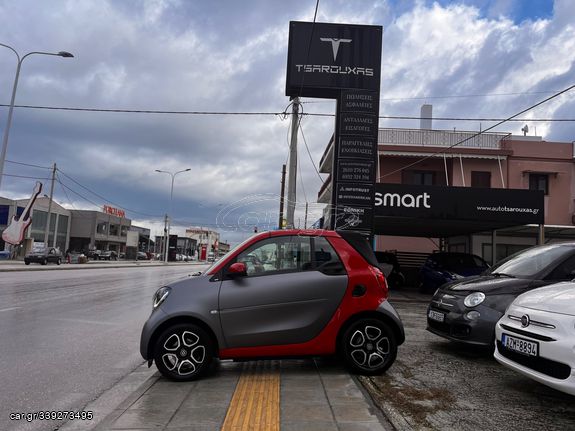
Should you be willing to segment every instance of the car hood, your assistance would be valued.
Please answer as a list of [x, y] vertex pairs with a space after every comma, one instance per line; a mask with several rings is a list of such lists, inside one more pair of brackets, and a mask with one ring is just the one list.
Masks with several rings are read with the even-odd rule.
[[460, 291], [464, 292], [469, 291], [476, 291], [493, 294], [503, 294], [520, 293], [528, 289], [532, 282], [532, 279], [516, 278], [511, 278], [503, 276], [486, 275], [480, 276], [469, 277], [463, 280], [451, 282], [443, 286], [441, 290], [451, 291], [455, 292]]
[[564, 282], [541, 288], [538, 288], [518, 296], [514, 302], [514, 305], [532, 309], [575, 316], [575, 283], [571, 282]]

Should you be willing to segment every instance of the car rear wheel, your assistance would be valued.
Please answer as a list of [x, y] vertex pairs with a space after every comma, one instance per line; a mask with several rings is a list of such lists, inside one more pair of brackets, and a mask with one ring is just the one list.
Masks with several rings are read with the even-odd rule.
[[179, 324], [169, 328], [161, 334], [156, 344], [154, 352], [154, 359], [157, 367], [163, 376], [171, 380], [178, 381], [189, 381], [194, 380], [200, 377], [208, 370], [213, 358], [213, 344], [210, 336], [201, 328], [192, 324]]
[[26, 260], [25, 261], [25, 265], [29, 265], [30, 263], [30, 261]]
[[44, 258], [41, 263], [43, 265], [47, 265], [48, 262], [46, 258]]
[[363, 318], [353, 323], [343, 334], [341, 349], [345, 363], [354, 372], [364, 375], [376, 375], [385, 372], [392, 364], [395, 360], [397, 353], [397, 344], [392, 330], [384, 323], [378, 319], [368, 318]]
[[61, 258], [58, 258], [56, 262], [58, 266], [59, 265], [61, 264]]

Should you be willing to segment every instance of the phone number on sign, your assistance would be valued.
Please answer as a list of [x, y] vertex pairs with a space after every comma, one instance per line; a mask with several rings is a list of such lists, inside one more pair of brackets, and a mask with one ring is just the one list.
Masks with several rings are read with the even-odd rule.
[[38, 420], [93, 420], [93, 411], [36, 411], [38, 412], [16, 413], [9, 413], [10, 420], [16, 421], [23, 420], [30, 422]]

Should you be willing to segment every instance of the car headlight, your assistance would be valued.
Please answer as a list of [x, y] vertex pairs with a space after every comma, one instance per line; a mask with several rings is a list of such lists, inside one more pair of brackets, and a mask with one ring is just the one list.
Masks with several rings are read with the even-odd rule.
[[474, 292], [467, 296], [464, 300], [464, 305], [468, 307], [474, 307], [482, 303], [485, 299], [485, 294], [481, 292]]
[[161, 305], [167, 297], [171, 291], [171, 287], [165, 286], [157, 290], [154, 295], [153, 300], [153, 309], [155, 309]]

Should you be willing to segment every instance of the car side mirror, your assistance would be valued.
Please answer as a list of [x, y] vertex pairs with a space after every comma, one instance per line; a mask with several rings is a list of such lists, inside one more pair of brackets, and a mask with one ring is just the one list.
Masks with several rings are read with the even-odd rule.
[[247, 276], [247, 268], [244, 262], [237, 262], [235, 263], [234, 263], [228, 268], [227, 272], [227, 276], [232, 278], [244, 276]]

